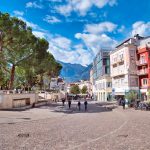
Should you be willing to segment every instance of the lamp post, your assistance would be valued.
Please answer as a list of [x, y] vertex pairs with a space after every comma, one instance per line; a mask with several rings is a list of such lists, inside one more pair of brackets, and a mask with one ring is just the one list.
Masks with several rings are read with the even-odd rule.
[[0, 51], [2, 51], [2, 40], [3, 32], [4, 31], [0, 30]]

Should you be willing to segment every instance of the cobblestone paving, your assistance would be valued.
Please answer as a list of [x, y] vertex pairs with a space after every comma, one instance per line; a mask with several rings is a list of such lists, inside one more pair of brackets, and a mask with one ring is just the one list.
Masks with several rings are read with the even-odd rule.
[[[89, 104], [88, 112], [84, 112], [82, 107], [82, 111], [80, 112], [76, 110], [76, 105], [72, 108], [73, 112], [69, 113], [57, 112], [49, 112], [49, 109], [36, 109], [37, 115], [41, 114], [36, 120], [32, 119], [36, 116], [33, 112], [35, 112], [35, 109], [22, 113], [25, 115], [22, 117], [26, 117], [25, 113], [31, 113], [27, 116], [32, 120], [27, 120], [23, 122], [19, 121], [0, 123], [0, 150], [150, 150], [150, 112], [137, 110], [129, 109], [123, 111], [122, 108], [117, 108], [110, 111], [98, 105], [94, 104]], [[17, 117], [17, 112], [14, 117]], [[2, 120], [1, 115], [0, 116], [0, 120]], [[6, 111], [1, 113], [7, 113]]]

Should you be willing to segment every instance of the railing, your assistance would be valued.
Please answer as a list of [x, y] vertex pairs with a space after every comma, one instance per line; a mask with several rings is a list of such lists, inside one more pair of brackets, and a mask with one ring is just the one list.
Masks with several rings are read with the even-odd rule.
[[139, 66], [147, 64], [146, 60], [143, 61], [139, 60], [140, 61], [136, 61], [136, 65]]
[[137, 72], [138, 75], [143, 75], [148, 74], [148, 69], [142, 69], [138, 71]]

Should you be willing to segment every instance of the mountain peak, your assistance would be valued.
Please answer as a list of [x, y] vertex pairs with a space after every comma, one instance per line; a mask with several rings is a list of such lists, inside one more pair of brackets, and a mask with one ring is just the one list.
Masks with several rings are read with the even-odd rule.
[[90, 68], [91, 70], [92, 65], [84, 66], [83, 66], [80, 64], [75, 64], [67, 63], [59, 61], [58, 61], [62, 66], [63, 67], [61, 71], [60, 76], [63, 77], [66, 81], [67, 82], [75, 82], [81, 80], [89, 80]]

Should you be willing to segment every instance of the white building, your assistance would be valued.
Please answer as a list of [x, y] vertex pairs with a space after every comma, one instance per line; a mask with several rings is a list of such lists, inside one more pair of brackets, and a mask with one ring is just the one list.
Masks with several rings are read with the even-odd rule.
[[81, 81], [77, 83], [80, 89], [82, 89], [85, 85], [87, 87], [87, 91], [90, 95], [91, 91], [91, 85], [90, 81], [86, 81], [82, 80]]
[[112, 89], [114, 93], [115, 96], [124, 96], [126, 92], [127, 92], [130, 90], [138, 90], [138, 80], [136, 62], [136, 49], [137, 39], [133, 38], [129, 38], [129, 39], [125, 41], [116, 47], [116, 49], [110, 53], [110, 63], [112, 82]]
[[107, 75], [100, 78], [101, 79], [96, 80], [96, 89], [97, 101], [101, 101], [102, 102], [111, 100], [112, 88], [112, 81], [110, 76]]

